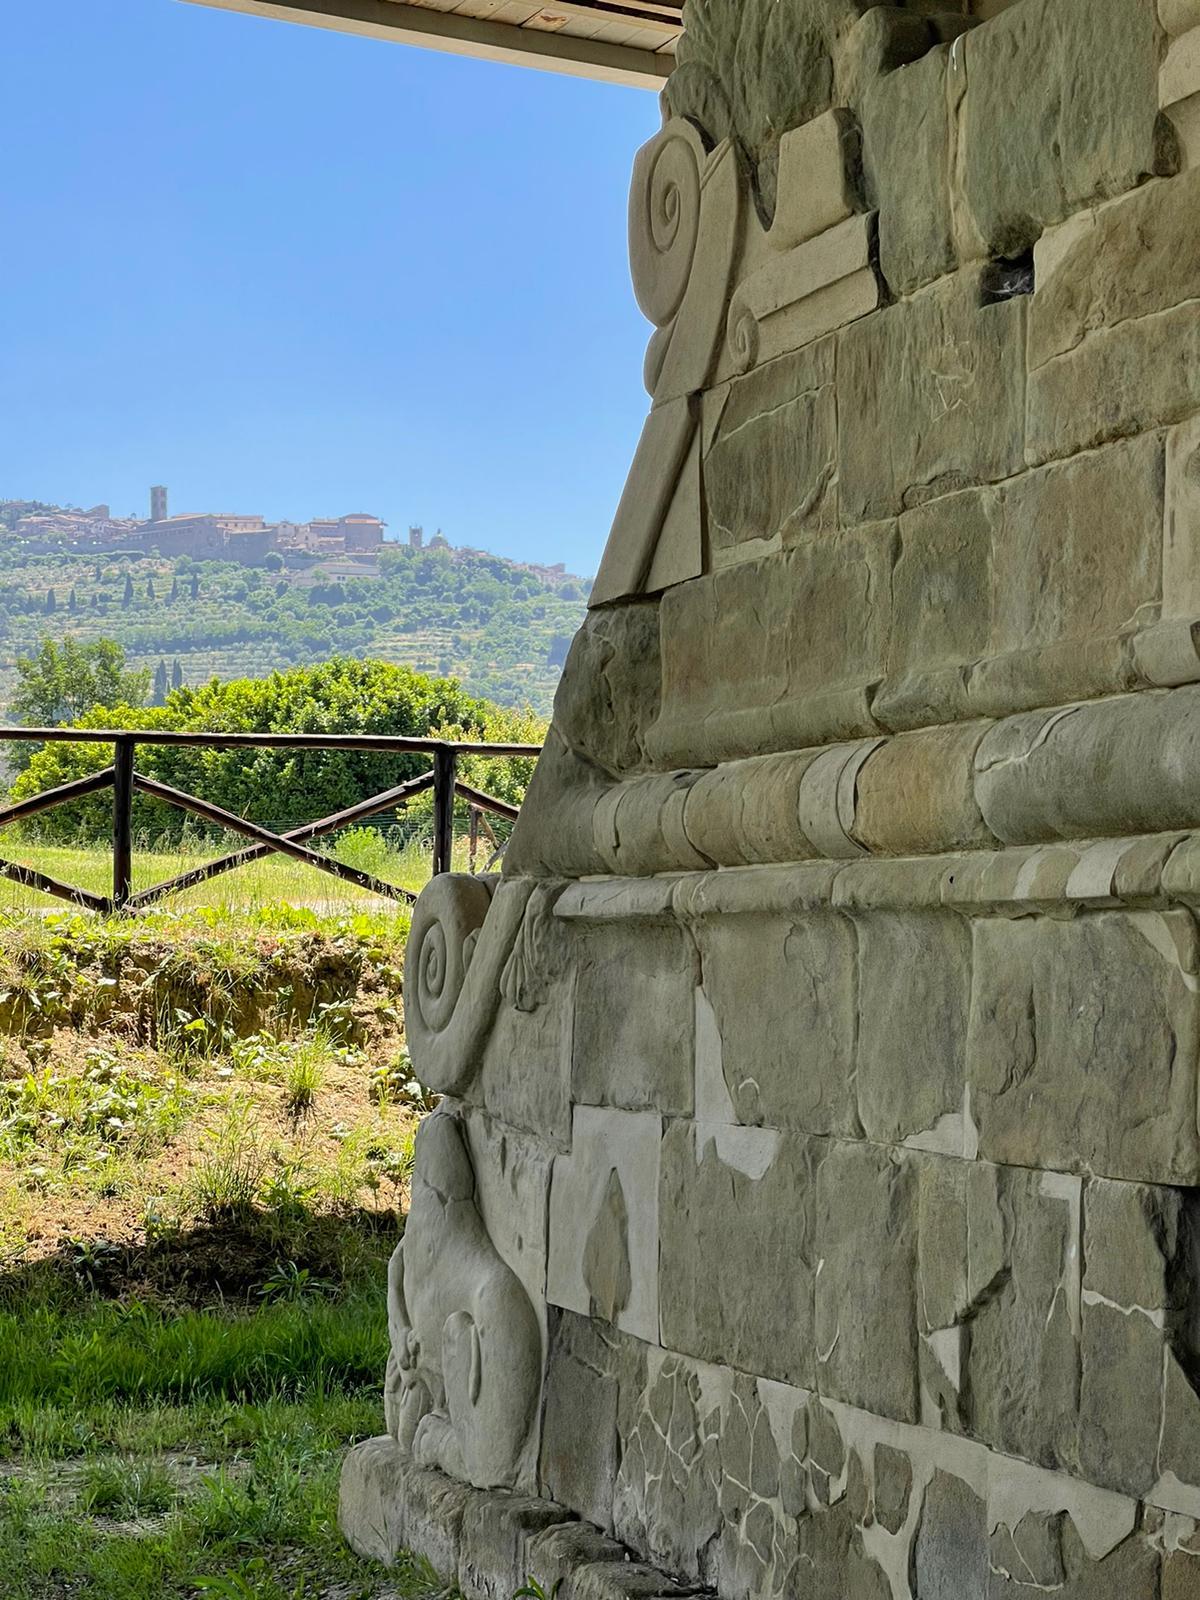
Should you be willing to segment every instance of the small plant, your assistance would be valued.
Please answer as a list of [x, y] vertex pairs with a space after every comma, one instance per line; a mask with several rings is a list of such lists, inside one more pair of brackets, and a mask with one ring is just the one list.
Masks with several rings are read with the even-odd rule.
[[176, 1499], [175, 1485], [169, 1474], [153, 1463], [100, 1460], [87, 1463], [83, 1470], [79, 1493], [80, 1507], [85, 1514], [160, 1515], [170, 1510]]
[[205, 1221], [215, 1223], [242, 1216], [251, 1209], [260, 1196], [269, 1163], [254, 1118], [253, 1105], [247, 1100], [234, 1099], [230, 1104], [228, 1117], [222, 1126], [208, 1134], [204, 1154], [191, 1175], [189, 1190], [193, 1205]]
[[411, 1059], [406, 1048], [401, 1048], [395, 1057], [373, 1066], [370, 1076], [370, 1097], [379, 1105], [405, 1105], [423, 1113], [431, 1111], [437, 1107], [440, 1096], [417, 1079], [413, 1073]]
[[556, 1600], [562, 1581], [561, 1577], [555, 1580], [548, 1592], [539, 1580], [530, 1576], [523, 1585], [515, 1591], [512, 1600]]
[[306, 1268], [299, 1267], [295, 1262], [290, 1260], [283, 1263], [277, 1263], [271, 1276], [257, 1290], [258, 1297], [264, 1300], [294, 1303], [315, 1297], [334, 1293], [336, 1285], [316, 1277]]

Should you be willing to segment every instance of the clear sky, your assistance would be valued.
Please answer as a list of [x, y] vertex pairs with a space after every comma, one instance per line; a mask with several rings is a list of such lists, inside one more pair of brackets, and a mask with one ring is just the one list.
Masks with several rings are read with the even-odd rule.
[[625, 202], [632, 155], [659, 123], [654, 94], [478, 62], [165, 0], [58, 0], [6, 7], [5, 126], [0, 164], [0, 498], [30, 497], [146, 514], [148, 485], [167, 483], [173, 509], [260, 512], [274, 519], [373, 511], [402, 534], [410, 521], [506, 555], [594, 571], [647, 405], [639, 374], [648, 331], [633, 302], [625, 254]]

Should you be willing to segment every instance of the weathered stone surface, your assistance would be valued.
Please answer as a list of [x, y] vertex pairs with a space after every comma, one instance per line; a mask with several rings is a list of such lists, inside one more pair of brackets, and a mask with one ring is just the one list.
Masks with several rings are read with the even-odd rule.
[[1152, 619], [1162, 593], [1164, 461], [1162, 437], [1153, 435], [1115, 444], [1071, 462], [1022, 475], [1005, 487], [1003, 535], [996, 541], [992, 558], [993, 618], [991, 653], [1013, 651], [1064, 640], [1092, 639], [1130, 629], [1141, 616]]
[[[1200, 418], [1194, 418], [1167, 433], [1165, 475], [1166, 476], [1163, 542], [1163, 614], [1165, 618], [1184, 618], [1191, 622], [1200, 616], [1200, 453]], [[1187, 676], [1176, 681], [1191, 681], [1190, 662]]]
[[339, 1489], [338, 1524], [347, 1541], [360, 1556], [391, 1564], [406, 1543], [407, 1535], [403, 1522], [405, 1479], [414, 1469], [410, 1461], [402, 1456], [395, 1440], [388, 1435], [363, 1441], [350, 1451], [343, 1466]]
[[936, 1471], [926, 1490], [913, 1551], [914, 1586], [919, 1600], [962, 1600], [984, 1593], [988, 1571], [988, 1535], [985, 1503], [964, 1481], [941, 1471]]
[[858, 207], [857, 178], [861, 163], [860, 136], [854, 119], [844, 108], [835, 108], [784, 134], [779, 147], [776, 209], [768, 238], [777, 250], [793, 248], [837, 225], [851, 215]]
[[[1061, 1523], [1061, 1559], [1064, 1577], [1061, 1582], [1050, 1588], [1059, 1600], [1159, 1600], [1159, 1556], [1150, 1541], [1136, 1533], [1125, 1539], [1106, 1555], [1097, 1560], [1088, 1554], [1069, 1516]], [[1031, 1600], [1040, 1591], [1037, 1586], [993, 1567], [985, 1593], [988, 1600]]]
[[974, 794], [974, 756], [987, 726], [983, 723], [925, 729], [882, 743], [870, 754], [857, 775], [852, 836], [875, 855], [930, 854], [991, 844], [995, 841], [984, 822]]
[[458, 1570], [458, 1587], [465, 1600], [509, 1600], [530, 1576], [527, 1559], [528, 1542], [547, 1528], [565, 1521], [569, 1513], [545, 1500], [524, 1496], [479, 1494], [473, 1497], [466, 1507], [462, 1522]]
[[1195, 1113], [1197, 1044], [1196, 931], [1188, 913], [1122, 912], [1083, 916], [1074, 921], [977, 922], [974, 933], [974, 979], [967, 1053], [972, 1112], [979, 1128], [980, 1153], [993, 1160], [1142, 1181], [1195, 1182], [1200, 1169]]
[[544, 916], [539, 927], [530, 989], [524, 994], [501, 998], [492, 1031], [485, 1045], [479, 1073], [479, 1095], [486, 1110], [510, 1126], [530, 1132], [560, 1148], [570, 1142], [571, 1050], [573, 987], [568, 934], [551, 915]]
[[1186, 1368], [1175, 1351], [1168, 1351], [1166, 1358], [1162, 1408], [1163, 1425], [1159, 1451], [1159, 1467], [1163, 1478], [1159, 1488], [1169, 1488], [1164, 1503], [1169, 1503], [1175, 1496], [1169, 1491], [1179, 1485], [1189, 1486], [1183, 1503], [1195, 1516], [1200, 1508], [1200, 1388], [1196, 1376], [1194, 1329], [1189, 1349], [1184, 1352], [1188, 1359]]
[[726, 557], [757, 555], [809, 533], [837, 526], [837, 432], [832, 339], [765, 365], [732, 385], [714, 441], [705, 458], [704, 470], [714, 564], [725, 564]]
[[[872, 1145], [834, 1143], [817, 1173], [816, 1234], [822, 1266], [816, 1279], [815, 1320], [817, 1386], [822, 1394], [905, 1422], [918, 1420], [916, 1325], [916, 1187], [914, 1165]], [[873, 1287], [869, 1297], [860, 1292], [864, 1281]]]
[[1200, 686], [1186, 685], [1176, 689], [1116, 697], [1095, 704], [1047, 710], [1005, 718], [986, 733], [976, 756], [976, 793], [985, 821], [996, 836], [1007, 843], [1120, 836], [1171, 831], [1195, 825], [1195, 773], [1200, 772]]
[[[859, 962], [857, 1005], [858, 1026], [857, 1083], [859, 1115], [867, 1138], [882, 1143], [902, 1143], [907, 1139], [940, 1149], [942, 1139], [958, 1140], [954, 1154], [963, 1154], [961, 1117], [965, 1087], [965, 1049], [971, 985], [971, 939], [967, 924], [953, 913], [937, 914], [871, 912], [856, 919]], [[944, 1119], [960, 1119], [956, 1130], [942, 1127]]]
[[874, 704], [876, 714], [886, 727], [955, 720], [966, 712], [968, 687], [966, 667], [991, 653], [993, 593], [992, 562], [994, 548], [1003, 541], [1003, 501], [998, 490], [984, 489], [950, 494], [908, 511], [899, 520], [899, 552], [893, 575], [894, 625], [889, 645], [887, 678]]
[[[839, 416], [854, 418], [854, 426], [839, 429], [841, 507], [844, 522], [885, 518], [935, 495], [1007, 477], [1020, 468], [1024, 436], [1024, 374], [1025, 298], [982, 307], [978, 270], [968, 269], [847, 329], [839, 336], [838, 387]], [[889, 448], [880, 451], [877, 441], [887, 437]]]
[[1171, 149], [1164, 149], [1157, 117], [1158, 40], [1153, 0], [1026, 0], [966, 37], [965, 181], [967, 199], [990, 254], [1011, 258], [1030, 248], [1044, 226], [1061, 220], [1090, 200], [1122, 194], [1150, 173], [1170, 169]]
[[[1076, 1403], [1079, 1381], [1078, 1321], [1080, 1253], [1080, 1182], [1018, 1168], [994, 1168], [991, 1205], [985, 1205], [981, 1194], [973, 1193], [967, 1232], [971, 1306], [964, 1387], [968, 1430], [998, 1450], [1048, 1466], [1069, 1466], [1075, 1458]], [[971, 1218], [985, 1224], [978, 1238], [969, 1226]]]
[[730, 1446], [711, 1397], [705, 1397], [700, 1379], [689, 1363], [668, 1355], [651, 1374], [634, 1429], [624, 1440], [614, 1495], [614, 1528], [618, 1537], [668, 1570], [696, 1582], [703, 1577], [704, 1556], [720, 1530], [719, 1497], [720, 1457]]
[[907, 1520], [912, 1484], [912, 1465], [908, 1456], [890, 1446], [878, 1444], [874, 1452], [874, 1480], [873, 1507], [875, 1519], [890, 1533], [897, 1534]]
[[1029, 315], [1029, 362], [1033, 369], [1072, 350], [1097, 331], [1168, 310], [1200, 296], [1200, 264], [1195, 255], [1193, 218], [1200, 196], [1200, 172], [1189, 172], [1169, 180], [1147, 184], [1116, 203], [1101, 208], [1060, 262], [1050, 282], [1033, 295]]
[[1084, 1187], [1084, 1291], [1129, 1311], [1139, 1307], [1145, 1314], [1166, 1313], [1176, 1302], [1178, 1287], [1173, 1270], [1187, 1226], [1188, 1198], [1183, 1191], [1158, 1185], [1116, 1183], [1093, 1178]]
[[619, 1563], [626, 1555], [621, 1546], [588, 1523], [572, 1521], [553, 1525], [529, 1540], [526, 1547], [528, 1569], [524, 1579], [532, 1577], [542, 1584], [547, 1595], [565, 1593], [576, 1571], [599, 1564]]
[[853, 1058], [855, 1031], [855, 937], [848, 920], [829, 914], [793, 918], [761, 916], [713, 918], [698, 928], [704, 991], [712, 1005], [720, 1038], [722, 1071], [731, 1101], [731, 1121], [819, 1133], [852, 1133], [858, 1127], [853, 1094]]
[[633, 925], [585, 927], [575, 942], [576, 982], [572, 1052], [572, 1095], [577, 1104], [616, 1106], [631, 1110], [654, 1109], [673, 1115], [691, 1114], [693, 1097], [691, 1061], [695, 988], [700, 970], [691, 937], [677, 928], [659, 924]]
[[[818, 538], [764, 559], [744, 563], [669, 591], [662, 601], [663, 709], [649, 739], [656, 759], [666, 765], [696, 766], [773, 749], [794, 749], [873, 731], [867, 689], [882, 673], [889, 622], [888, 586], [892, 559], [892, 524], [881, 524], [834, 537]], [[748, 629], [743, 619], [757, 619]]]
[[909, 293], [952, 270], [954, 262], [950, 209], [951, 141], [946, 79], [949, 50], [943, 46], [913, 63], [880, 77], [867, 91], [862, 104], [864, 172], [869, 203], [879, 211], [879, 257], [882, 276], [895, 294]]
[[599, 1317], [640, 1338], [657, 1343], [659, 1323], [658, 1300], [659, 1223], [658, 1218], [659, 1149], [662, 1123], [658, 1114], [575, 1105], [571, 1152], [555, 1159], [550, 1195], [547, 1294], [551, 1304], [585, 1315]]
[[1175, 1550], [1164, 1557], [1160, 1600], [1200, 1600], [1200, 1555], [1193, 1551]]
[[[813, 1234], [813, 1171], [824, 1152], [823, 1142], [788, 1133], [773, 1136], [774, 1157], [758, 1177], [723, 1162], [715, 1142], [699, 1126], [680, 1122], [667, 1127], [662, 1149], [660, 1300], [663, 1344], [668, 1348], [809, 1388], [815, 1384], [813, 1286], [818, 1257]], [[720, 1273], [697, 1273], [697, 1261], [721, 1262]]]
[[590, 612], [573, 641], [555, 699], [554, 724], [568, 744], [595, 765], [614, 775], [624, 775], [645, 766], [644, 736], [658, 712], [660, 681], [657, 603], [641, 600]]
[[989, 1561], [993, 1572], [1011, 1578], [1015, 1583], [1045, 1589], [1056, 1589], [1065, 1579], [1062, 1552], [1062, 1539], [1065, 1513], [1025, 1512], [1012, 1531], [1003, 1523], [991, 1531]]
[[618, 1382], [613, 1375], [595, 1370], [568, 1350], [555, 1345], [551, 1351], [545, 1383], [540, 1475], [546, 1490], [556, 1501], [601, 1527], [611, 1527], [612, 1489], [619, 1461], [617, 1424]]
[[1146, 1313], [1107, 1304], [1085, 1293], [1082, 1310], [1079, 1469], [1090, 1481], [1131, 1494], [1144, 1495], [1158, 1479], [1156, 1461], [1161, 1425], [1164, 1335]]
[[1094, 333], [1071, 352], [1047, 361], [1029, 373], [1026, 454], [1031, 464], [1089, 449], [1114, 439], [1184, 420], [1200, 408], [1200, 321], [1192, 304], [1186, 304], [1150, 317], [1134, 319]]

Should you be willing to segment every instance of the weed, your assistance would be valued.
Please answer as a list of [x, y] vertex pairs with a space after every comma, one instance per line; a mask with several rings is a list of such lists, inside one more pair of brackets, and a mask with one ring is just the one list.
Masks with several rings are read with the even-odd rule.
[[100, 1459], [86, 1463], [80, 1480], [79, 1501], [81, 1509], [88, 1514], [111, 1514], [129, 1517], [139, 1515], [159, 1515], [171, 1508], [176, 1496], [175, 1485], [170, 1475], [154, 1463]]
[[225, 1121], [206, 1135], [203, 1152], [191, 1175], [187, 1188], [188, 1197], [200, 1217], [210, 1223], [221, 1223], [245, 1215], [260, 1197], [269, 1163], [251, 1101], [244, 1097], [230, 1100]]

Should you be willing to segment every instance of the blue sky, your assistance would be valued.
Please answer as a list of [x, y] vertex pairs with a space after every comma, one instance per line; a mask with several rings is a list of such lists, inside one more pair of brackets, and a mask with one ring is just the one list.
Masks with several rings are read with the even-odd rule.
[[149, 483], [168, 483], [173, 511], [219, 509], [295, 518], [372, 510], [402, 533], [410, 521], [501, 553], [594, 571], [647, 405], [639, 375], [648, 330], [633, 303], [625, 256], [625, 205], [631, 157], [659, 121], [654, 94], [472, 61], [164, 0], [62, 0], [7, 8], [0, 278], [0, 497], [36, 497], [145, 513]]

